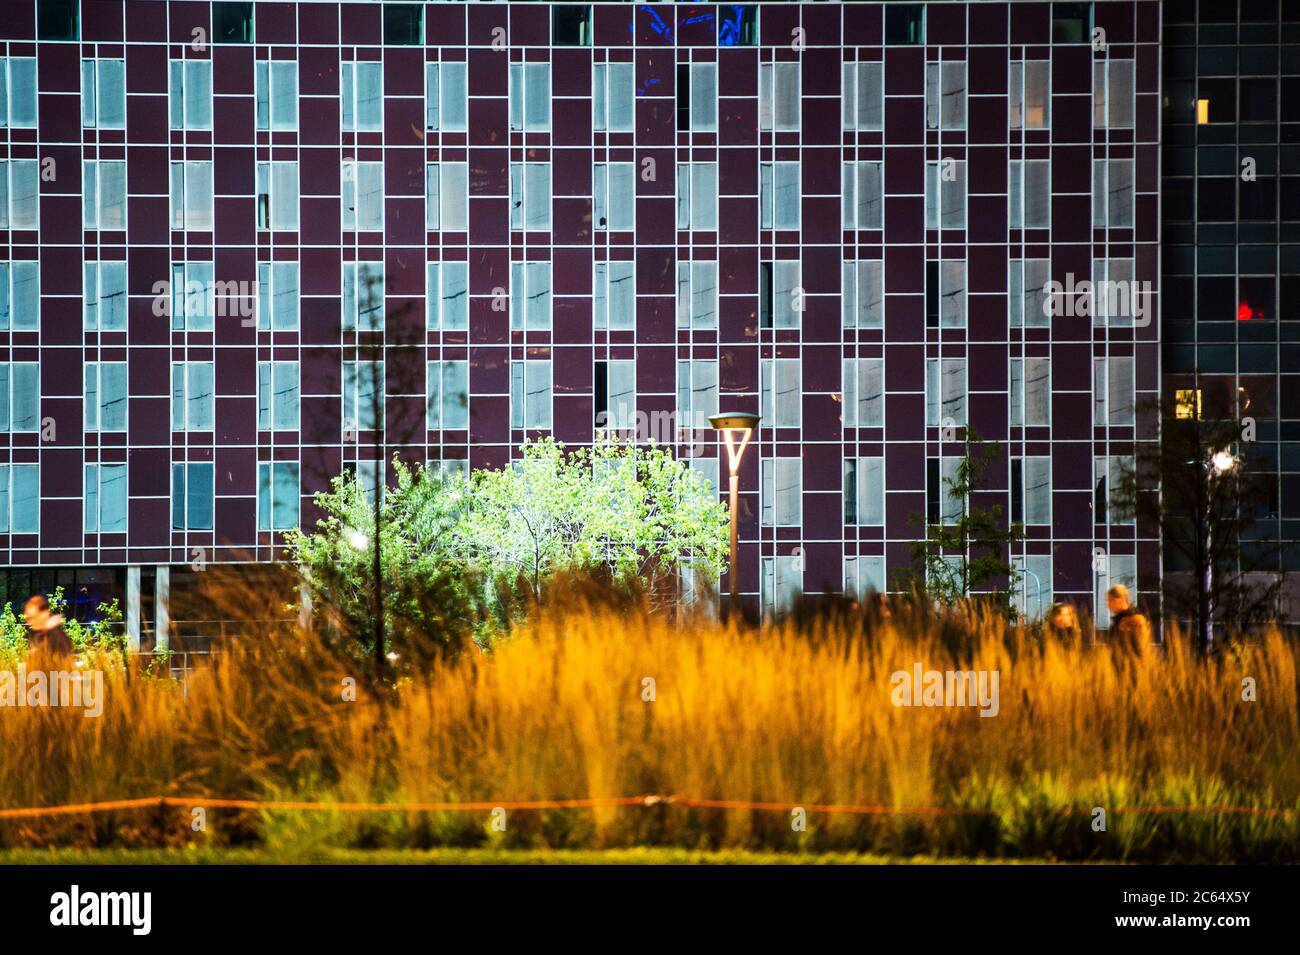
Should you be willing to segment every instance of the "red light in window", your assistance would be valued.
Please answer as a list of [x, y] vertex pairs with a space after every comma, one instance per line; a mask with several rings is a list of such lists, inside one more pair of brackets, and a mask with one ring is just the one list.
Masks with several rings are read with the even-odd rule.
[[1252, 309], [1248, 302], [1243, 301], [1239, 305], [1237, 317], [1239, 321], [1248, 321], [1255, 317], [1255, 313]]

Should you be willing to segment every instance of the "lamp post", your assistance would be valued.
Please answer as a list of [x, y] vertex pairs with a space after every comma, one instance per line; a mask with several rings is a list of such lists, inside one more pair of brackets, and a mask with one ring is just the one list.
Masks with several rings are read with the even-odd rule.
[[727, 449], [729, 470], [730, 554], [729, 566], [730, 570], [728, 618], [739, 605], [740, 593], [738, 551], [738, 512], [739, 466], [744, 452], [760, 419], [758, 415], [739, 412], [711, 415], [708, 420], [711, 426], [722, 434]]
[[1206, 476], [1204, 490], [1206, 495], [1202, 521], [1203, 533], [1202, 566], [1198, 568], [1198, 606], [1201, 646], [1203, 650], [1209, 650], [1213, 640], [1213, 582], [1214, 562], [1213, 547], [1214, 499], [1213, 489], [1215, 481], [1231, 475], [1240, 463], [1238, 459], [1228, 448], [1209, 452], [1203, 463]]

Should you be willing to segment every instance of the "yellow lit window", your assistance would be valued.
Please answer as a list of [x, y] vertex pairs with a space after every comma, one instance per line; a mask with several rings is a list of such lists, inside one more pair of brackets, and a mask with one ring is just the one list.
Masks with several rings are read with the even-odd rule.
[[1175, 395], [1175, 418], [1180, 419], [1199, 419], [1201, 414], [1201, 389], [1177, 389]]
[[1196, 102], [1197, 125], [1204, 125], [1209, 123], [1209, 99], [1198, 99]]

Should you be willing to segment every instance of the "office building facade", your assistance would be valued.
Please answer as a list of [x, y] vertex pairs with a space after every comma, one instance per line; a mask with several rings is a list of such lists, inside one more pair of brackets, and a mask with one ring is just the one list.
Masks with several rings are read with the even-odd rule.
[[1154, 429], [1140, 408], [1159, 391], [1161, 7], [1156, 1], [700, 4], [23, 1], [0, 21], [3, 199], [0, 203], [0, 557], [15, 591], [53, 578], [136, 594], [164, 569], [277, 560], [285, 529], [318, 517], [311, 497], [347, 468], [372, 482], [394, 452], [453, 471], [505, 465], [523, 440], [548, 433], [569, 444], [590, 443], [602, 427], [669, 444], [720, 485], [718, 440], [704, 419], [721, 408], [764, 416], [741, 474], [741, 576], [753, 606], [779, 607], [795, 594], [888, 589], [912, 561], [910, 544], [958, 506], [943, 493], [972, 432], [997, 456], [972, 503], [999, 507], [1025, 527], [1017, 602], [1032, 615], [1061, 598], [1090, 606], [1112, 581], [1129, 581], [1154, 602], [1160, 574], [1159, 540], [1108, 507], [1119, 471]]

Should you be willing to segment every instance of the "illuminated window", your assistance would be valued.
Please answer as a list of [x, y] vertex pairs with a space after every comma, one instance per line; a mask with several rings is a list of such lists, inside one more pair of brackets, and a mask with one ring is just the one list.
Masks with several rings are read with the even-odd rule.
[[1201, 413], [1201, 389], [1177, 389], [1175, 393], [1175, 418], [1188, 420], [1200, 418]]

